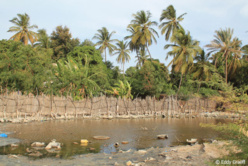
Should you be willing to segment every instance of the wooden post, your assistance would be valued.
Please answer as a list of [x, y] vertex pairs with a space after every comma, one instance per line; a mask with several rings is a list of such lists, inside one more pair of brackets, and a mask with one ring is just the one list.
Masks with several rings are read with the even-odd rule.
[[18, 115], [18, 108], [19, 98], [19, 94], [17, 94], [17, 98], [16, 107], [16, 117], [19, 118]]

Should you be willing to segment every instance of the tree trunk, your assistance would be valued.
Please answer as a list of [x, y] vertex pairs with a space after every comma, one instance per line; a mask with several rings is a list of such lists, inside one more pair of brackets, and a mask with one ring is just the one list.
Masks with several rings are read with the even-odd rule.
[[106, 47], [105, 49], [105, 65], [106, 63]]
[[228, 83], [228, 77], [227, 64], [227, 56], [226, 54], [225, 61], [225, 73], [226, 79], [226, 83]]
[[201, 81], [198, 86], [198, 88], [197, 93], [198, 93], [201, 85]]
[[152, 60], [152, 58], [150, 52], [148, 48], [148, 44], [146, 44], [146, 47], [150, 57], [151, 62]]
[[123, 75], [125, 73], [124, 70], [124, 62], [123, 65]]
[[179, 86], [177, 94], [178, 94], [179, 91], [181, 87], [182, 80], [183, 74], [181, 72], [181, 76]]

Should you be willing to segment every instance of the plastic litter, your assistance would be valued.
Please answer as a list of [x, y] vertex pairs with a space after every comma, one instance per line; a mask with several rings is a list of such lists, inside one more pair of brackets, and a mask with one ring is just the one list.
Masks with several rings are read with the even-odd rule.
[[7, 138], [9, 136], [7, 134], [3, 133], [2, 134], [1, 132], [0, 137]]

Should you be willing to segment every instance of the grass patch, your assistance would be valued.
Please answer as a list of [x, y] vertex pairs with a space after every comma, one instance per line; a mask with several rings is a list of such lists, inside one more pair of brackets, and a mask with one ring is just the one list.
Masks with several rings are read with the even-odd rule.
[[[237, 164], [240, 165], [248, 165], [248, 137], [241, 132], [241, 129], [245, 129], [247, 132], [248, 126], [248, 124], [245, 122], [240, 121], [240, 122], [231, 123], [225, 124], [220, 123], [216, 125], [212, 124], [201, 124], [202, 127], [209, 127], [220, 132], [221, 132], [222, 137], [221, 139], [227, 140], [231, 140], [232, 141], [234, 146], [238, 147], [238, 149], [242, 150], [239, 152], [232, 152], [227, 156], [225, 156], [221, 158], [216, 159], [210, 164], [216, 165], [216, 163], [215, 163], [217, 160], [222, 161], [231, 161], [245, 160], [245, 164]], [[237, 165], [232, 163], [230, 164], [227, 163], [227, 165]], [[226, 165], [221, 163], [218, 165]], [[227, 149], [230, 147], [226, 147]]]

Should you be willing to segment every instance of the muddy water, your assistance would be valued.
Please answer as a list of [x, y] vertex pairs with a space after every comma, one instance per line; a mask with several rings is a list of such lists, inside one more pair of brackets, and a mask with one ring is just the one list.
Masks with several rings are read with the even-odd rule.
[[[48, 143], [53, 139], [55, 139], [59, 142], [63, 143], [62, 150], [58, 152], [60, 157], [65, 157], [92, 152], [94, 153], [103, 152], [107, 153], [116, 152], [117, 150], [140, 149], [155, 147], [161, 147], [177, 145], [178, 141], [185, 142], [186, 139], [194, 138], [203, 139], [214, 139], [220, 136], [217, 132], [207, 128], [202, 128], [198, 125], [201, 123], [213, 123], [224, 122], [223, 120], [203, 118], [187, 119], [161, 119], [124, 119], [102, 120], [84, 120], [86, 119], [63, 121], [57, 121], [35, 122], [23, 124], [0, 124], [0, 130], [5, 131], [10, 131], [15, 132], [8, 136], [21, 139], [21, 145], [17, 148], [12, 148], [8, 146], [0, 148], [0, 154], [10, 154], [8, 153], [27, 155], [26, 148], [30, 146], [31, 143], [36, 141]], [[81, 139], [88, 139], [90, 142], [87, 147], [74, 144], [72, 142], [80, 142]], [[110, 140], [94, 140], [92, 137], [97, 135], [102, 135], [109, 136]], [[169, 138], [165, 140], [157, 140], [155, 136], [160, 134], [168, 134]], [[47, 155], [43, 155], [43, 157], [52, 156], [56, 156], [42, 151]], [[130, 143], [122, 146], [121, 141], [127, 141]], [[118, 141], [120, 145], [117, 149], [113, 146]], [[96, 150], [88, 150], [93, 147]]]

